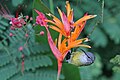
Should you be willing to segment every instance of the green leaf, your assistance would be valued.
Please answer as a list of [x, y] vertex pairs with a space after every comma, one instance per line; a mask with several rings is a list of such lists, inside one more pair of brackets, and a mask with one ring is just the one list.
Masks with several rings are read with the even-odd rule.
[[[43, 13], [44, 13], [47, 18], [51, 18], [45, 14], [47, 13], [51, 13], [49, 9], [45, 6], [41, 0], [34, 0], [33, 5], [33, 18], [35, 23], [35, 19], [37, 15], [38, 17], [38, 15], [35, 11], [34, 9], [36, 9]], [[39, 34], [41, 32], [39, 31], [44, 31], [45, 35], [44, 33], [44, 36], [39, 36], [41, 35], [37, 36], [36, 37], [36, 41], [40, 43], [40, 44], [43, 43], [43, 44], [48, 46], [49, 48], [48, 44], [47, 35], [46, 29], [42, 26], [36, 26], [34, 29], [36, 34]], [[58, 37], [58, 33], [52, 30], [50, 30], [52, 37], [53, 35], [53, 41], [56, 37], [57, 35]]]
[[5, 67], [0, 68], [0, 76], [1, 80], [7, 80], [8, 79], [19, 71], [19, 69], [14, 65], [12, 64], [8, 64], [10, 65], [6, 65]]
[[[105, 47], [107, 45], [108, 41], [106, 36], [102, 31], [100, 28], [96, 27], [94, 31], [90, 37], [91, 41], [95, 42], [94, 43], [94, 46], [97, 47], [102, 46], [100, 47]], [[87, 28], [86, 30], [89, 34], [92, 30], [90, 28]]]
[[119, 32], [120, 28], [118, 24], [116, 18], [113, 18], [112, 16], [108, 18], [107, 17], [106, 23], [105, 21], [102, 28], [104, 29], [111, 39], [112, 40], [117, 44], [119, 44], [120, 42], [120, 35], [119, 37], [120, 33], [120, 30]]
[[24, 75], [21, 75], [20, 73], [14, 76], [10, 79], [8, 80], [56, 80], [56, 73], [58, 73], [54, 70], [46, 68], [41, 68], [43, 69], [37, 69], [37, 71], [35, 72], [30, 71], [26, 72], [24, 72]]
[[79, 68], [71, 64], [65, 63], [63, 63], [62, 72], [65, 77], [65, 80], [81, 80], [80, 77]]
[[[45, 14], [45, 15], [45, 16], [50, 17], [46, 15], [46, 12], [47, 13], [51, 13], [51, 12], [48, 7], [44, 5], [44, 3], [40, 0], [34, 0], [33, 5], [33, 18], [35, 23], [35, 19], [37, 15], [38, 16], [39, 15], [35, 12], [34, 8], [35, 9]], [[37, 30], [36, 27], [35, 30]], [[38, 29], [39, 31], [39, 28]]]
[[0, 50], [0, 67], [5, 65], [10, 62], [11, 58], [12, 57], [8, 55], [5, 51], [4, 49], [4, 51]]
[[23, 0], [12, 0], [13, 7], [14, 5], [15, 7], [18, 6], [18, 5], [23, 3]]
[[47, 56], [39, 55], [41, 56], [39, 56], [28, 58], [25, 59], [25, 69], [27, 70], [31, 69], [34, 70], [39, 67], [47, 67], [52, 65], [52, 63], [51, 59]]

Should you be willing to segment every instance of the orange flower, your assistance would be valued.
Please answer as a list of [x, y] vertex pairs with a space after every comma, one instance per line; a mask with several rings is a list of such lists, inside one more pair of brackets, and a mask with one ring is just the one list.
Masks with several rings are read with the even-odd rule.
[[45, 27], [47, 31], [48, 42], [50, 47], [58, 62], [58, 71], [57, 80], [59, 80], [59, 78], [62, 66], [62, 63], [69, 50], [71, 50], [71, 48], [82, 46], [86, 47], [90, 47], [87, 45], [82, 45], [83, 40], [87, 40], [85, 39], [76, 40], [68, 45], [67, 46], [68, 42], [67, 38], [64, 38], [62, 41], [62, 35], [60, 32], [58, 40], [56, 44], [55, 46], [55, 44], [48, 29], [48, 27]]
[[[73, 22], [73, 8], [72, 10], [68, 1], [66, 1], [66, 6], [65, 6], [67, 11], [67, 15], [66, 16], [64, 12], [63, 12], [58, 8], [57, 8], [60, 15], [62, 21], [61, 21], [56, 17], [53, 15], [49, 13], [48, 15], [54, 18], [52, 19], [54, 20], [45, 20], [48, 22], [54, 24], [49, 27], [56, 31], [60, 33], [66, 37], [69, 38], [71, 35], [71, 30], [75, 28], [78, 28], [75, 30], [73, 30], [76, 32], [72, 32], [74, 33], [78, 32], [77, 33], [79, 32], [80, 33], [75, 35], [78, 36], [81, 32], [83, 29], [86, 22], [86, 20], [96, 17], [96, 15], [87, 15], [86, 13], [86, 15], [75, 22]], [[79, 31], [75, 31], [77, 30]]]
[[[62, 63], [69, 50], [71, 50], [71, 48], [80, 47], [85, 47], [92, 48], [89, 46], [82, 43], [89, 40], [87, 39], [89, 38], [77, 39], [83, 29], [85, 25], [86, 21], [87, 20], [96, 16], [97, 15], [87, 15], [87, 14], [82, 18], [78, 20], [75, 22], [73, 22], [73, 10], [72, 10], [68, 1], [66, 1], [66, 3], [67, 17], [64, 12], [60, 12], [62, 11], [58, 8], [58, 11], [62, 20], [61, 22], [58, 18], [51, 14], [48, 14], [48, 15], [53, 17], [53, 20], [48, 20], [43, 13], [39, 12], [40, 11], [35, 10], [39, 15], [38, 17], [37, 15], [36, 21], [39, 25], [44, 26], [45, 26], [45, 27], [47, 31], [48, 42], [51, 49], [58, 62], [58, 73], [57, 80], [59, 80], [59, 76], [61, 71], [62, 65]], [[58, 32], [59, 32], [59, 34], [58, 41], [54, 42], [48, 29], [48, 27], [49, 27]], [[52, 25], [47, 25], [47, 22], [54, 24]], [[42, 24], [45, 23], [44, 25]], [[64, 35], [64, 40], [63, 38]]]
[[[64, 38], [62, 41], [62, 37], [63, 35], [61, 33], [59, 34], [58, 41], [56, 41], [56, 45], [54, 42], [48, 29], [48, 25], [46, 24], [44, 25], [45, 27], [47, 31], [48, 42], [51, 49], [58, 62], [58, 73], [57, 80], [59, 80], [59, 76], [61, 71], [62, 65], [62, 63], [65, 57], [70, 49], [75, 47], [84, 46], [83, 44], [82, 46], [82, 44], [83, 40], [87, 40], [87, 39], [74, 40], [74, 41], [68, 44], [68, 38]], [[39, 17], [37, 17], [36, 22], [39, 21], [40, 21], [39, 23], [37, 24], [42, 25], [44, 24], [40, 24], [42, 23], [47, 23], [45, 22], [46, 18], [43, 14], [42, 16], [40, 16], [42, 13], [36, 10], [35, 10], [39, 15]], [[42, 17], [45, 17], [45, 18], [42, 19], [44, 20], [41, 21], [40, 22], [41, 19]], [[87, 44], [86, 46], [88, 47]], [[80, 43], [81, 45], [79, 45]]]

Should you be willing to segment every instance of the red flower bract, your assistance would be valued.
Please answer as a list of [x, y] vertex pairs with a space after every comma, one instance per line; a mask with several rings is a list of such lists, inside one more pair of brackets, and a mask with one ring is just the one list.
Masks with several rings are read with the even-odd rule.
[[11, 18], [11, 22], [9, 22], [13, 25], [11, 26], [15, 28], [20, 28], [25, 24], [27, 23], [23, 20], [25, 19], [19, 18], [21, 19], [17, 18]]
[[47, 19], [44, 14], [35, 9], [35, 10], [38, 14], [39, 16], [36, 17], [36, 24], [39, 24], [41, 26], [46, 26], [47, 24], [48, 23], [44, 20], [48, 20]]

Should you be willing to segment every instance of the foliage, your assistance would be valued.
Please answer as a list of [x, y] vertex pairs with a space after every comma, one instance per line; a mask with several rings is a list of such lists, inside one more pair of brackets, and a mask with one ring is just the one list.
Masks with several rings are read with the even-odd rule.
[[[83, 32], [81, 33], [80, 37], [84, 37], [89, 36], [91, 40], [90, 44], [92, 47], [91, 52], [95, 53], [96, 57], [96, 60], [94, 64], [90, 66], [82, 67], [78, 68], [75, 66], [65, 63], [63, 65], [61, 80], [74, 80], [72, 79], [79, 80], [81, 75], [81, 80], [119, 80], [120, 69], [119, 65], [120, 61], [120, 35], [119, 37], [120, 31], [120, 16], [119, 11], [120, 7], [119, 4], [119, 0], [90, 0], [92, 1], [86, 0], [69, 0], [71, 5], [74, 9], [75, 20], [76, 20], [82, 16], [87, 12], [90, 14], [96, 14], [97, 16], [96, 18], [88, 21]], [[35, 27], [34, 30], [32, 28], [30, 35], [27, 45], [21, 53], [18, 49], [18, 48], [26, 43], [25, 32], [23, 29], [13, 31], [9, 29], [10, 25], [9, 26], [9, 21], [0, 16], [0, 79], [3, 80], [28, 80], [26, 79], [33, 80], [40, 80], [38, 79], [45, 80], [56, 80], [57, 69], [56, 67], [57, 65], [55, 59], [52, 54], [47, 43], [47, 38], [45, 33], [45, 36], [34, 36], [34, 34], [38, 33], [42, 30], [46, 32], [44, 28], [42, 27]], [[24, 14], [32, 15], [31, 11], [32, 13], [33, 12], [34, 17], [33, 15], [34, 21], [37, 14], [33, 11], [35, 10], [32, 11], [32, 6], [31, 6], [33, 3], [33, 8], [35, 8], [44, 13], [49, 12], [50, 12], [49, 7], [51, 7], [52, 13], [53, 13], [59, 17], [58, 14], [56, 7], [58, 7], [63, 10], [66, 9], [61, 7], [64, 7], [66, 0], [53, 0], [49, 3], [50, 0], [34, 0], [34, 4], [32, 0], [9, 0], [9, 2], [2, 2], [5, 3], [10, 9], [11, 14], [15, 13], [18, 8], [19, 5], [26, 5], [27, 3], [27, 8], [24, 7], [26, 6], [22, 6], [23, 14], [26, 13]], [[24, 54], [25, 55], [24, 60], [24, 67], [25, 69], [23, 73], [21, 72], [22, 64], [21, 66], [22, 60], [22, 54]], [[58, 36], [56, 35], [58, 34], [51, 30], [52, 36]], [[30, 30], [33, 24], [30, 24], [26, 26]], [[10, 38], [9, 34], [11, 32], [16, 35], [11, 37]], [[112, 68], [112, 66], [114, 71], [113, 73]], [[79, 70], [80, 68], [80, 73], [79, 75]], [[50, 5], [53, 4], [55, 5]], [[112, 64], [109, 63], [111, 62]]]
[[115, 66], [113, 68], [114, 71], [120, 72], [120, 55], [116, 55], [115, 57], [110, 60], [110, 62], [114, 64]]
[[[29, 32], [29, 38], [26, 38], [25, 36], [26, 32], [24, 28], [20, 29], [11, 30], [10, 28], [9, 21], [5, 19], [1, 16], [0, 17], [0, 21], [1, 25], [0, 30], [1, 33], [0, 38], [1, 39], [0, 44], [0, 76], [2, 80], [20, 80], [27, 79], [32, 80], [37, 79], [52, 80], [56, 80], [57, 68], [54, 68], [53, 64], [56, 66], [54, 59], [52, 60], [50, 57], [50, 55], [52, 55], [48, 46], [48, 45], [43, 43], [42, 41], [46, 40], [42, 36], [40, 39], [41, 41], [38, 43], [37, 41], [36, 43], [35, 34], [42, 30], [36, 31], [35, 31], [31, 28], [33, 27], [32, 24], [29, 23], [25, 26]], [[68, 64], [63, 64], [65, 65], [63, 74], [67, 76], [66, 70], [67, 71], [72, 69], [76, 71], [75, 74], [71, 74], [73, 75], [68, 77], [65, 79], [68, 80], [73, 77], [72, 76], [76, 75], [76, 80], [78, 80], [80, 79], [79, 75], [79, 71], [78, 68], [72, 65], [68, 65], [71, 66], [68, 70], [67, 68]], [[18, 50], [20, 49], [19, 48], [22, 46], [24, 47], [22, 52]], [[41, 3], [42, 3], [40, 0], [38, 6], [41, 5], [44, 9], [44, 3], [42, 6]], [[24, 65], [22, 65], [23, 59], [22, 55], [24, 55]], [[64, 79], [64, 77], [65, 76], [61, 75], [61, 79]], [[34, 2], [34, 5], [38, 4], [36, 3], [38, 2]], [[12, 35], [14, 36], [10, 36], [10, 33], [14, 34]], [[24, 71], [22, 71], [22, 70], [24, 66]], [[47, 12], [46, 8], [45, 6], [45, 9]], [[42, 40], [43, 38], [45, 40]], [[37, 1], [39, 0], [34, 0]], [[35, 6], [34, 8], [36, 8]], [[9, 69], [9, 73], [8, 71]]]
[[23, 0], [12, 0], [13, 7], [14, 6], [18, 6], [18, 5], [23, 3]]
[[[5, 28], [6, 26], [9, 27], [9, 24], [6, 22], [2, 22], [3, 20], [1, 19], [1, 23], [4, 27], [3, 29], [1, 26], [1, 34], [0, 36], [1, 40], [0, 45], [1, 43], [0, 48], [0, 75], [2, 80], [14, 80], [13, 78], [15, 77], [15, 80], [20, 77], [20, 80], [25, 78], [26, 76], [33, 75], [33, 80], [35, 76], [41, 77], [40, 76], [46, 78], [44, 79], [48, 79], [49, 77], [50, 76], [49, 74], [45, 72], [43, 68], [48, 67], [53, 65], [52, 61], [49, 56], [45, 55], [46, 54], [50, 51], [49, 50], [44, 44], [39, 44], [35, 42], [34, 30], [31, 29], [32, 25], [30, 24], [29, 23], [26, 27], [31, 30], [29, 34], [29, 39], [26, 45], [28, 46], [25, 46], [23, 51], [21, 52], [18, 50], [20, 46], [23, 46], [26, 42], [25, 33], [24, 29], [19, 30], [15, 30], [13, 31], [8, 28], [9, 29], [5, 30], [7, 28]], [[22, 61], [22, 55], [23, 53], [25, 55], [24, 62], [25, 73], [23, 72], [24, 73], [23, 76], [21, 70], [23, 66], [21, 65]], [[50, 69], [46, 70], [45, 68], [45, 70], [49, 72], [49, 71], [54, 73], [53, 76], [56, 76], [55, 71], [55, 70]], [[11, 37], [10, 38], [9, 33], [11, 33], [12, 32], [12, 33], [16, 35]], [[37, 69], [38, 72], [39, 69], [36, 68], [38, 68], [42, 69], [40, 71], [42, 72], [40, 73], [36, 72], [36, 69]], [[49, 75], [48, 77], [45, 77], [43, 76], [45, 75]], [[51, 78], [52, 80], [56, 77], [52, 77], [51, 75]], [[40, 74], [43, 73], [45, 73], [42, 75]]]

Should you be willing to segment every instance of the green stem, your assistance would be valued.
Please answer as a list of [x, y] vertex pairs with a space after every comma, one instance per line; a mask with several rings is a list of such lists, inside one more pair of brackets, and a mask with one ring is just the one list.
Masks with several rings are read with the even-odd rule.
[[59, 77], [60, 79], [60, 75], [62, 66], [62, 62], [58, 60], [58, 69], [57, 80], [60, 80]]
[[104, 0], [102, 0], [102, 9], [101, 16], [102, 20], [101, 18], [101, 23], [103, 23], [103, 19], [104, 11]]

